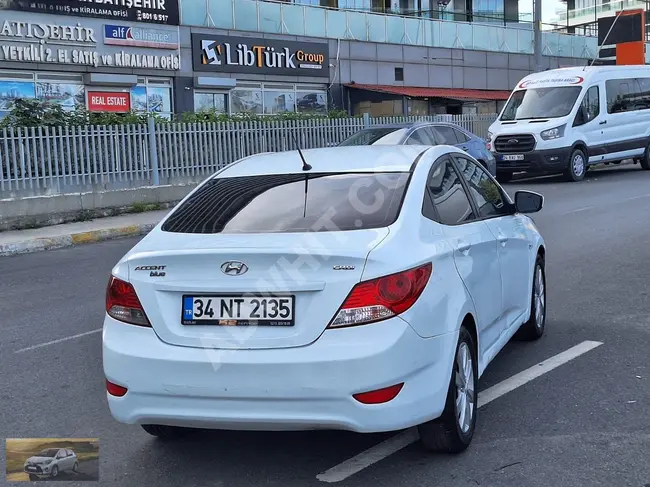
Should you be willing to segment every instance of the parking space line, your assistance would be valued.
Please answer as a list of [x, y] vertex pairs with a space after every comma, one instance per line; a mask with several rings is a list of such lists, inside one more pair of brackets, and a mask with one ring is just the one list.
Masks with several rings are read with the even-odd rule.
[[[416, 428], [411, 428], [388, 439], [331, 468], [315, 477], [322, 482], [333, 483], [339, 482], [353, 475], [404, 448], [418, 439], [418, 434]], [[602, 342], [592, 341], [585, 341], [577, 345], [529, 368], [479, 393], [478, 402], [479, 408], [566, 363], [578, 357], [603, 344]]]
[[48, 342], [35, 345], [18, 350], [13, 353], [21, 353], [33, 350], [51, 345], [74, 339], [103, 331], [102, 328], [94, 330], [59, 339]]

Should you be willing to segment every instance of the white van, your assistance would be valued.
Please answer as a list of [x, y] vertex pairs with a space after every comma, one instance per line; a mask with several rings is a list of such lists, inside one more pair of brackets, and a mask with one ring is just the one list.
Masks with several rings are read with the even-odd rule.
[[650, 66], [599, 66], [555, 69], [529, 75], [520, 81], [510, 96], [498, 118], [489, 128], [489, 147], [497, 160], [497, 176], [500, 182], [508, 182], [515, 171], [537, 174], [563, 172], [569, 181], [583, 180], [590, 165], [604, 163], [618, 163], [626, 159], [632, 159], [644, 169], [650, 169]]

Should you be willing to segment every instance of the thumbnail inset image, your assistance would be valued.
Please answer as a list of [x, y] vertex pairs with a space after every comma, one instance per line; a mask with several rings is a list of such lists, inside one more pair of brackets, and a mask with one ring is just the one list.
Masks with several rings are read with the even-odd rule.
[[94, 438], [17, 438], [6, 440], [6, 474], [8, 482], [29, 481], [99, 481], [99, 440]]

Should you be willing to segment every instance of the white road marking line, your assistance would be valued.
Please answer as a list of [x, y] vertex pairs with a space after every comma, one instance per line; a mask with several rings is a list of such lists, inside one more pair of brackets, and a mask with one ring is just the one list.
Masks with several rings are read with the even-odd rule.
[[595, 206], [591, 205], [593, 206], [588, 206], [575, 209], [567, 212], [562, 215], [567, 215], [584, 211], [586, 211], [595, 207]]
[[44, 347], [55, 344], [74, 339], [103, 331], [102, 328], [83, 333], [63, 338], [44, 343], [39, 344], [21, 349], [14, 352], [15, 353], [21, 353]]
[[[339, 482], [353, 475], [404, 448], [418, 439], [417, 429], [411, 428], [384, 441], [335, 466], [320, 474], [316, 478], [322, 482], [333, 483]], [[602, 342], [590, 341], [585, 341], [509, 378], [479, 393], [478, 405], [479, 408], [554, 369], [603, 344]]]

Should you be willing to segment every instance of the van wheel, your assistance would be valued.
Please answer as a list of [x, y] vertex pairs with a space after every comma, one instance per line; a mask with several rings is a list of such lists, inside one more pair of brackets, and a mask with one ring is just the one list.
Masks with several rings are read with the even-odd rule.
[[571, 154], [568, 167], [565, 172], [565, 176], [568, 181], [573, 182], [577, 182], [583, 180], [587, 171], [587, 159], [585, 153], [580, 149], [575, 149]]
[[647, 146], [644, 156], [640, 159], [640, 164], [642, 169], [646, 170], [650, 170], [650, 145]]
[[451, 453], [460, 453], [467, 449], [472, 440], [476, 424], [478, 389], [478, 365], [476, 347], [469, 331], [463, 326], [460, 330], [459, 339], [454, 359], [445, 408], [440, 418], [428, 422], [417, 426], [421, 445], [427, 450], [436, 452]]

